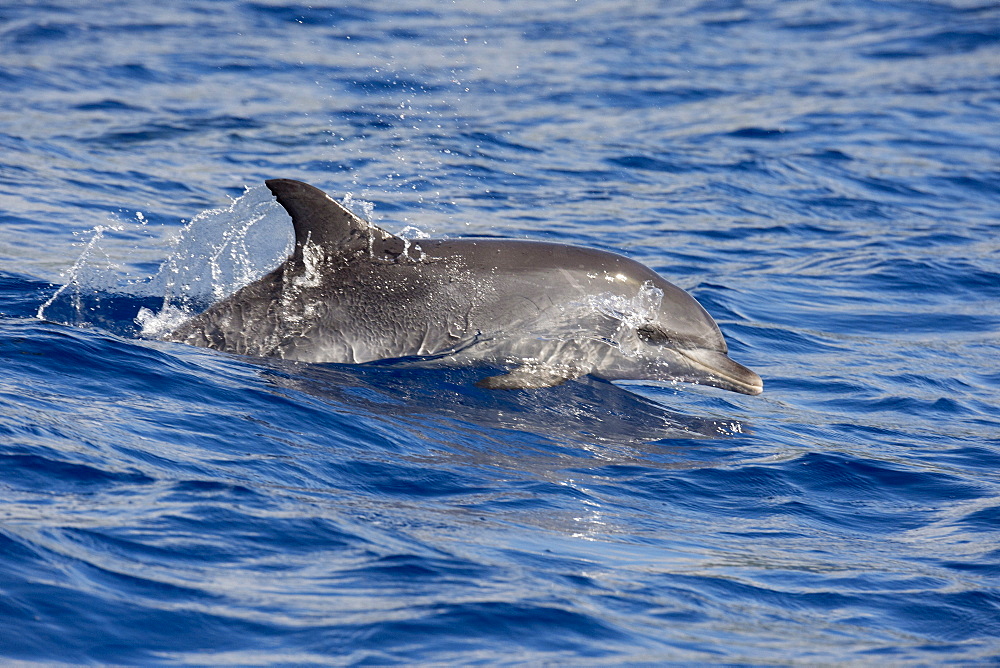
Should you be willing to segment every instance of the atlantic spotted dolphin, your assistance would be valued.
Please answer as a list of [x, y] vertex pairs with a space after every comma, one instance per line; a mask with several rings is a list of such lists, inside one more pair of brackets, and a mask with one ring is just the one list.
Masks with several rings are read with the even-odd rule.
[[265, 183], [292, 220], [296, 240], [291, 256], [274, 271], [207, 309], [167, 335], [165, 339], [244, 355], [281, 358], [312, 363], [359, 363], [405, 357], [440, 358], [443, 363], [502, 367], [507, 373], [485, 377], [477, 385], [495, 390], [549, 387], [588, 374], [607, 380], [654, 380], [696, 383], [752, 395], [763, 391], [759, 375], [729, 358], [725, 341], [715, 321], [689, 294], [633, 260], [605, 251], [556, 243], [501, 239], [445, 239], [410, 241], [395, 236], [355, 215], [313, 185], [277, 178]]

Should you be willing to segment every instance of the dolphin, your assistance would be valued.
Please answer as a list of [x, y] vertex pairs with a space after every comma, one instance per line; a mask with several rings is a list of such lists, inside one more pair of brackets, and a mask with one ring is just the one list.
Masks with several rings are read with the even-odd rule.
[[756, 373], [729, 358], [725, 340], [715, 321], [694, 298], [640, 263], [611, 252], [557, 243], [507, 239], [477, 238], [407, 240], [395, 236], [353, 214], [321, 190], [303, 182], [275, 178], [264, 183], [293, 220], [295, 243], [291, 256], [275, 270], [205, 310], [166, 335], [164, 339], [248, 356], [273, 357], [310, 363], [359, 363], [398, 358], [440, 358], [443, 363], [500, 367], [506, 372], [482, 378], [476, 386], [491, 389], [527, 389], [553, 386], [589, 374], [605, 380], [651, 380], [695, 383], [751, 395], [762, 393], [762, 380]]

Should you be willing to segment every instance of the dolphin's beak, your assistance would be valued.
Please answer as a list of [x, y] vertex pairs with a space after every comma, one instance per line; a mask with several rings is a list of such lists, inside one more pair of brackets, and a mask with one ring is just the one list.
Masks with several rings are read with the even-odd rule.
[[724, 353], [707, 349], [677, 349], [676, 351], [689, 361], [699, 371], [705, 372], [709, 376], [700, 383], [750, 395], [757, 395], [763, 392], [763, 382], [758, 374], [746, 367], [734, 361]]

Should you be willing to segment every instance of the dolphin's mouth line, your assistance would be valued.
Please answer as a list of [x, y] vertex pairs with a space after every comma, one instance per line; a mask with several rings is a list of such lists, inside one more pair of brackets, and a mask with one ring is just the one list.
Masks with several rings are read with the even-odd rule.
[[762, 393], [763, 389], [763, 384], [759, 377], [755, 373], [739, 364], [726, 357], [734, 366], [751, 374], [757, 377], [757, 383], [750, 383], [709, 364], [695, 356], [694, 351], [687, 351], [679, 349], [673, 349], [696, 368], [706, 372], [731, 384], [735, 387], [736, 391], [750, 395], [757, 395]]

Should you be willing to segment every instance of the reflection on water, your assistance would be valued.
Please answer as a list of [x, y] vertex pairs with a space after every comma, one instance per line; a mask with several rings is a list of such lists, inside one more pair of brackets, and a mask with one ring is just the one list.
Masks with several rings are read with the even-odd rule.
[[[263, 378], [283, 390], [306, 393], [348, 419], [381, 420], [391, 432], [411, 434], [413, 443], [433, 443], [432, 449], [415, 452], [406, 447], [392, 457], [395, 466], [405, 462], [430, 475], [437, 471], [468, 471], [475, 479], [487, 472], [494, 483], [440, 509], [454, 522], [481, 533], [485, 514], [494, 516], [501, 508], [506, 522], [562, 534], [568, 539], [602, 540], [630, 532], [622, 523], [622, 508], [606, 508], [606, 495], [592, 488], [615, 484], [602, 472], [606, 466], [680, 471], [727, 464], [733, 453], [710, 445], [718, 439], [732, 440], [751, 431], [736, 419], [713, 419], [680, 413], [606, 381], [587, 376], [555, 387], [532, 390], [499, 391], [476, 388], [475, 382], [496, 369], [413, 366], [410, 360], [359, 365], [311, 365], [271, 359], [254, 359], [264, 369]], [[372, 459], [381, 467], [384, 453], [342, 452], [351, 461]], [[561, 498], [557, 505], [543, 499]], [[406, 514], [400, 506], [392, 512]]]
[[719, 420], [687, 415], [668, 410], [657, 403], [607, 382], [589, 376], [554, 387], [535, 390], [488, 390], [475, 387], [476, 380], [496, 371], [491, 369], [415, 368], [404, 362], [387, 362], [365, 365], [305, 365], [273, 360], [262, 360], [268, 380], [281, 387], [301, 391], [329, 402], [339, 409], [386, 417], [414, 425], [450, 423], [453, 430], [473, 430], [481, 439], [484, 435], [501, 440], [504, 429], [542, 436], [552, 442], [590, 449], [594, 445], [596, 454], [607, 456], [608, 445], [635, 445], [659, 440], [725, 438], [748, 433], [748, 428], [737, 420]]

